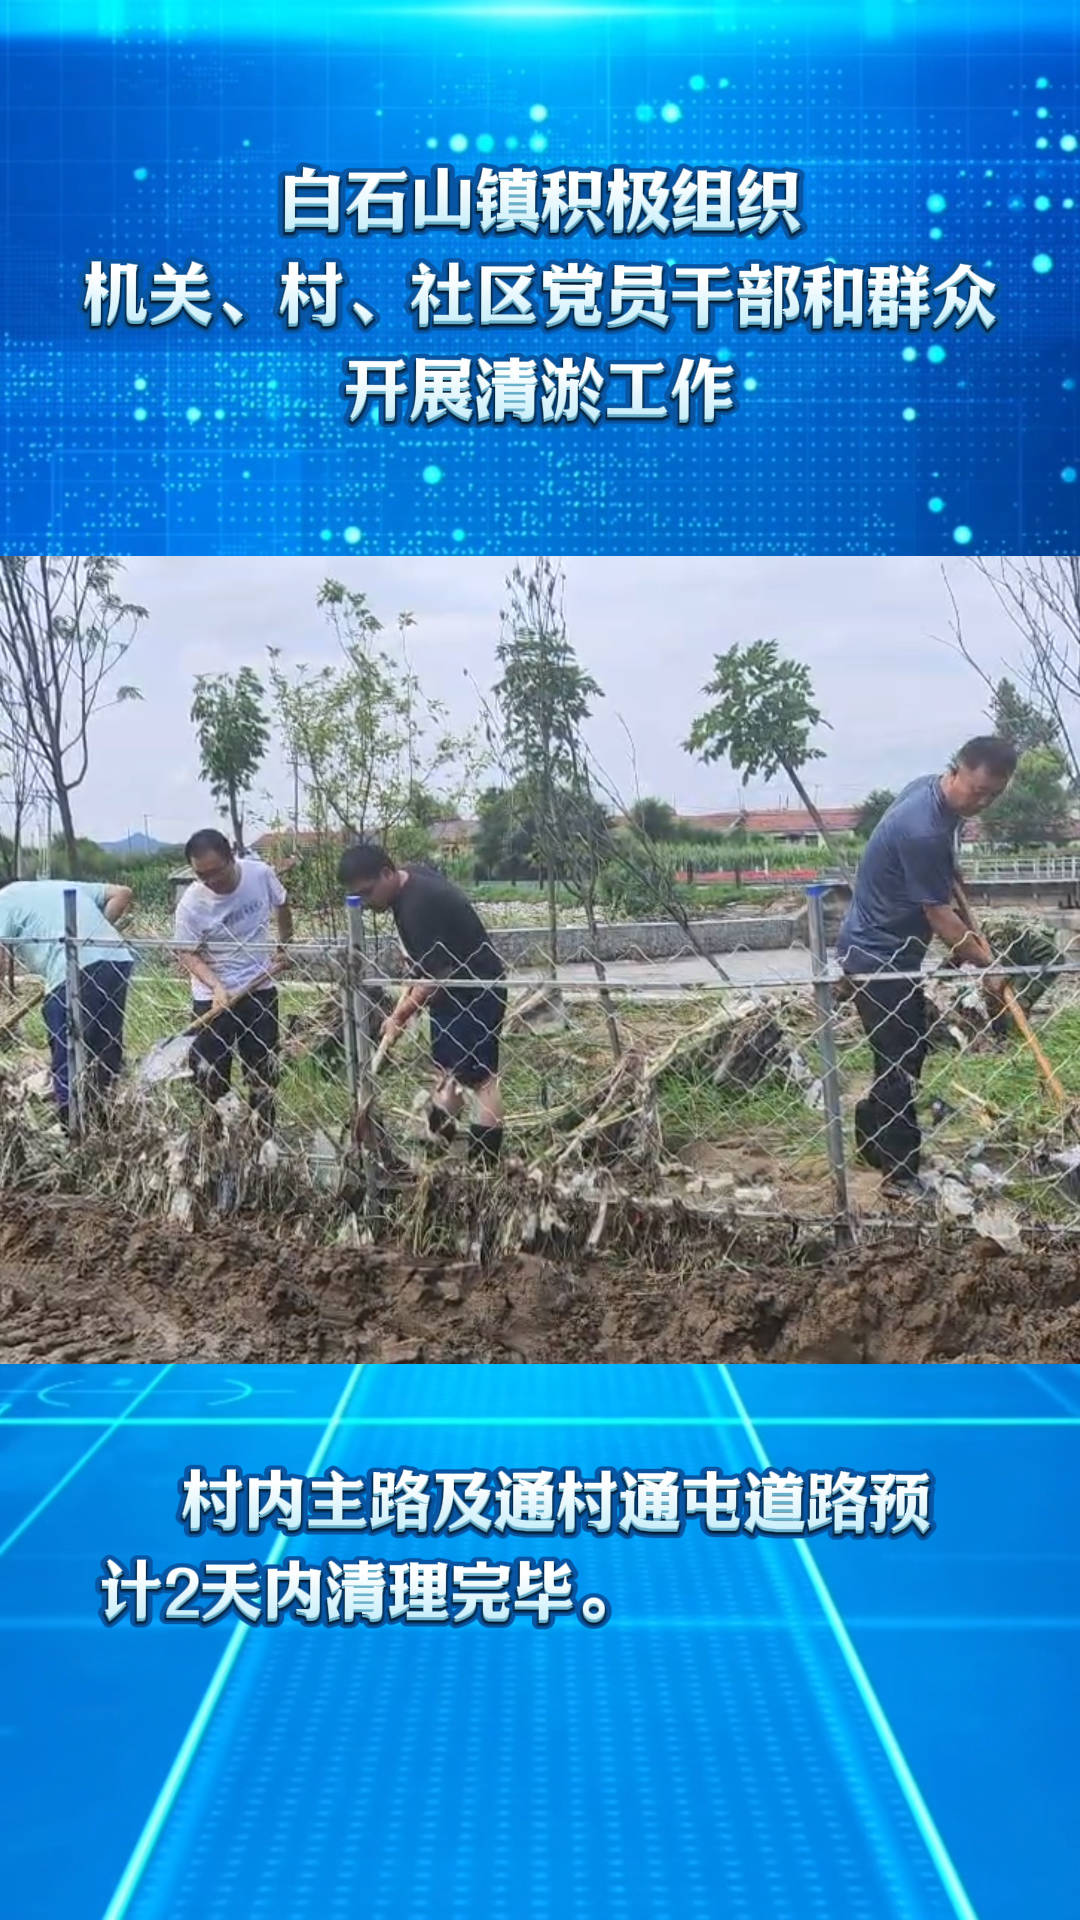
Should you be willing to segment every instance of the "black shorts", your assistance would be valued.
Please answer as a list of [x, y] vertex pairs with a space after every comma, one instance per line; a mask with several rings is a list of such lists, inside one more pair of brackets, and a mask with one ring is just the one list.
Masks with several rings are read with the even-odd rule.
[[[194, 1036], [190, 1056], [195, 1081], [211, 1099], [219, 1099], [228, 1088], [233, 1055], [238, 1056], [247, 1083], [271, 1087], [277, 1080], [279, 1036], [278, 994], [276, 988], [256, 989], [245, 995]], [[206, 1002], [194, 1002], [194, 1011], [198, 1014], [206, 1011]]]
[[506, 988], [500, 984], [488, 989], [440, 989], [428, 1003], [432, 1055], [437, 1066], [465, 1087], [479, 1086], [498, 1073], [500, 1034], [507, 1003]]

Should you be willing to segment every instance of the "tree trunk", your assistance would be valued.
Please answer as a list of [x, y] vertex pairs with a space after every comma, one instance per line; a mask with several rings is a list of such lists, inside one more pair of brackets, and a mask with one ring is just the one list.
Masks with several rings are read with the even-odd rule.
[[555, 980], [557, 976], [558, 960], [557, 929], [557, 904], [556, 881], [553, 865], [549, 862], [546, 868], [549, 956], [549, 968], [551, 980]]
[[69, 792], [58, 779], [55, 783], [55, 795], [60, 818], [61, 832], [71, 879], [79, 878], [79, 858]]
[[238, 857], [242, 857], [245, 852], [243, 833], [243, 816], [239, 809], [238, 794], [231, 788], [229, 794], [229, 807], [235, 851]]
[[810, 815], [825, 846], [845, 878], [849, 878], [847, 863], [840, 855], [829, 835], [820, 813], [805, 788], [796, 769], [784, 761], [784, 769], [802, 802]]
[[606, 985], [607, 977], [605, 965], [595, 949], [598, 938], [598, 927], [594, 904], [591, 898], [586, 898], [583, 902], [590, 939], [593, 943], [592, 962], [599, 986], [599, 996], [613, 1057], [617, 1062], [622, 1056], [621, 1039], [613, 1002]]
[[25, 802], [16, 796], [13, 807], [12, 840], [12, 877], [17, 880], [22, 878], [22, 827]]

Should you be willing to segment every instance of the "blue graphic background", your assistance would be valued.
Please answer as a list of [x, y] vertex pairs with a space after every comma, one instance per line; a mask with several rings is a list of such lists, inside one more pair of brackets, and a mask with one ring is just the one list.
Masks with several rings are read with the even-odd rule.
[[[745, 1920], [917, 1920], [1073, 1913], [1076, 1884], [1077, 1553], [1070, 1501], [1080, 1450], [1080, 1378], [1073, 1368], [5, 1368], [0, 1376], [0, 1642], [3, 1646], [4, 1911], [17, 1920], [339, 1919], [341, 1915], [587, 1913], [599, 1920], [727, 1914]], [[161, 1567], [191, 1556], [176, 1516], [176, 1484], [188, 1464], [316, 1467], [717, 1466], [735, 1472], [768, 1458], [777, 1466], [928, 1468], [936, 1475], [936, 1530], [926, 1541], [710, 1539], [693, 1527], [674, 1540], [586, 1536], [565, 1544], [586, 1591], [606, 1594], [613, 1617], [592, 1633], [571, 1619], [488, 1628], [104, 1628], [96, 1588], [102, 1555], [150, 1554]], [[394, 1545], [401, 1557], [511, 1557], [470, 1535]], [[211, 1558], [270, 1553], [276, 1534], [212, 1537]], [[357, 1551], [356, 1540], [318, 1535], [289, 1547], [312, 1560]]]
[[[131, 0], [9, 0], [4, 61], [6, 186], [0, 216], [6, 271], [2, 373], [0, 507], [5, 545], [74, 551], [295, 553], [1023, 552], [1071, 550], [1077, 540], [1080, 124], [1076, 7], [1053, 0], [989, 0], [966, 10], [947, 0], [719, 0], [718, 5], [439, 3], [388, 8]], [[999, 284], [992, 332], [736, 334], [727, 308], [711, 334], [693, 335], [685, 310], [669, 331], [416, 330], [406, 309], [417, 259], [517, 260], [927, 263], [935, 280], [966, 262]], [[308, 162], [322, 169], [449, 165], [799, 167], [804, 173], [804, 233], [714, 240], [551, 237], [280, 235], [279, 176]], [[735, 361], [739, 407], [710, 428], [604, 422], [597, 426], [349, 424], [341, 388], [346, 357], [550, 351], [669, 362], [698, 351]], [[219, 314], [205, 337], [189, 322], [92, 334], [80, 308], [90, 258], [207, 264], [215, 290], [250, 316], [235, 332]], [[335, 331], [288, 334], [276, 313], [279, 272], [291, 254], [315, 268], [336, 257], [380, 323], [363, 331], [346, 312]]]

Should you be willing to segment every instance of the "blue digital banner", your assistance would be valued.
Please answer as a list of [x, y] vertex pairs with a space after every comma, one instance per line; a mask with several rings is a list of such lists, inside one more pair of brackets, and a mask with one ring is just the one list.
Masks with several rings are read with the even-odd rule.
[[[1032, 553], [1070, 550], [1077, 536], [1080, 132], [1075, 8], [1052, 0], [988, 0], [975, 10], [936, 0], [681, 5], [447, 4], [377, 7], [11, 0], [5, 51], [6, 146], [2, 508], [5, 546], [70, 551], [298, 553]], [[323, 185], [324, 218], [289, 218], [289, 180]]]
[[[203, 1920], [341, 1915], [583, 1913], [605, 1920], [667, 1915], [903, 1920], [1069, 1914], [1075, 1907], [1076, 1548], [1067, 1497], [1079, 1457], [1080, 1385], [1075, 1368], [344, 1367], [5, 1368], [0, 1376], [0, 1635], [4, 1648], [4, 1910], [22, 1920]], [[255, 1588], [282, 1590], [292, 1561], [342, 1567], [361, 1558], [387, 1571], [382, 1619], [372, 1623], [370, 1576], [355, 1619], [172, 1621], [133, 1625], [134, 1587], [107, 1592], [108, 1569], [214, 1563], [256, 1562]], [[607, 1616], [594, 1627], [558, 1603], [545, 1628], [532, 1598], [503, 1623], [444, 1618], [432, 1573], [477, 1562], [513, 1564], [570, 1566], [581, 1598], [603, 1596]], [[544, 1469], [594, 1485], [605, 1467], [617, 1488], [608, 1527], [584, 1496], [564, 1530], [460, 1526], [460, 1504], [440, 1517], [442, 1477], [486, 1476], [496, 1488]], [[364, 1480], [365, 1528], [294, 1527], [273, 1468], [327, 1488], [335, 1474]], [[733, 1530], [717, 1503], [670, 1531], [666, 1500], [640, 1491], [650, 1476], [701, 1483], [710, 1470], [742, 1483]], [[257, 1531], [229, 1531], [228, 1468], [245, 1485], [257, 1475], [268, 1517]], [[384, 1506], [405, 1469], [434, 1488], [427, 1527]], [[928, 1476], [928, 1502], [872, 1493], [907, 1476]]]

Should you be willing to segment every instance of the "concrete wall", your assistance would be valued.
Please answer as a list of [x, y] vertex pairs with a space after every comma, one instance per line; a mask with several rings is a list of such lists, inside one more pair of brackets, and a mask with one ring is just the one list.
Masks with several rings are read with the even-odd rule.
[[[602, 926], [596, 943], [585, 928], [559, 927], [557, 939], [557, 958], [560, 965], [589, 964], [595, 956], [606, 962], [673, 959], [692, 954], [695, 950], [680, 927], [670, 922], [620, 922]], [[738, 951], [771, 951], [806, 943], [805, 915], [789, 915], [693, 921], [694, 936], [705, 953], [717, 956]], [[548, 957], [547, 935], [542, 927], [492, 930], [492, 942], [508, 966], [514, 970], [544, 967]], [[401, 963], [396, 942], [380, 936], [373, 955], [379, 968], [395, 973]]]

